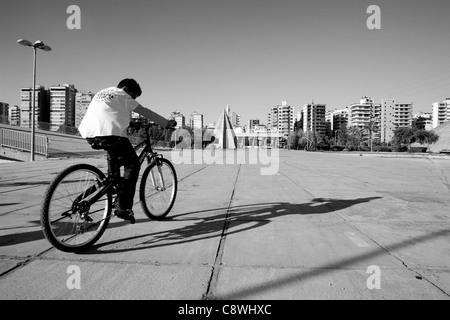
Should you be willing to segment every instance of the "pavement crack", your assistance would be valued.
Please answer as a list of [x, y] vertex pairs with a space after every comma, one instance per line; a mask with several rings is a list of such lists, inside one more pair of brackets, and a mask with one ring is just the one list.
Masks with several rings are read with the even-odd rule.
[[241, 168], [241, 163], [239, 165], [234, 183], [233, 188], [228, 205], [224, 221], [224, 225], [222, 231], [218, 247], [216, 254], [215, 260], [212, 267], [211, 274], [206, 291], [203, 295], [202, 300], [215, 300], [215, 294], [220, 268], [222, 264], [226, 238], [227, 236], [228, 230], [230, 223], [230, 218], [231, 206], [234, 196], [239, 175]]

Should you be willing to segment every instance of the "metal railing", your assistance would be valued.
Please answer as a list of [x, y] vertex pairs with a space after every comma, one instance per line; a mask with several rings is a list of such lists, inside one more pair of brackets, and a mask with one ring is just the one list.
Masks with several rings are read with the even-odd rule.
[[[0, 146], [5, 147], [16, 149], [23, 151], [27, 151], [31, 152], [31, 133], [15, 130], [1, 128], [0, 133]], [[43, 135], [35, 134], [35, 153], [43, 155], [48, 157], [48, 150], [49, 142], [47, 136]]]

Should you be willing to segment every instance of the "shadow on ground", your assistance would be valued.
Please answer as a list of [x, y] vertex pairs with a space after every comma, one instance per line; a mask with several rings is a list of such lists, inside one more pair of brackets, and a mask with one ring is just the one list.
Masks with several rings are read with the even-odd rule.
[[[302, 204], [283, 203], [285, 202], [245, 205], [184, 213], [172, 216], [164, 221], [155, 223], [168, 223], [180, 221], [187, 221], [192, 222], [187, 225], [177, 228], [129, 237], [106, 242], [96, 245], [81, 254], [102, 254], [123, 252], [175, 245], [208, 239], [221, 236], [225, 229], [227, 235], [244, 232], [253, 229], [264, 226], [277, 217], [289, 215], [306, 215], [327, 214], [359, 204], [382, 198], [380, 197], [368, 197], [348, 200], [336, 199], [315, 198], [310, 202]], [[134, 241], [137, 239], [144, 239], [138, 246], [116, 249], [105, 249], [105, 247], [122, 242], [129, 241]], [[215, 215], [208, 214], [208, 216], [202, 217], [198, 217], [199, 214], [206, 214], [213, 212], [222, 212]], [[137, 223], [148, 222], [147, 219], [137, 220]]]

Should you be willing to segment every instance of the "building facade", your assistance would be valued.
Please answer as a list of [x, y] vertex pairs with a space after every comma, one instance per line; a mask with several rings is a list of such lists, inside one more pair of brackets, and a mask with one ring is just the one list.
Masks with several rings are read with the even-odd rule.
[[424, 113], [423, 112], [413, 115], [412, 122], [412, 126], [420, 130], [425, 130], [429, 131], [433, 129], [432, 113]]
[[369, 144], [369, 140], [381, 140], [382, 132], [381, 134], [382, 110], [382, 105], [374, 103], [373, 99], [369, 97], [361, 97], [360, 102], [348, 106], [348, 127], [355, 127], [359, 129], [363, 132], [362, 139]]
[[394, 135], [394, 130], [401, 128], [412, 128], [412, 117], [413, 103], [402, 103], [396, 102], [391, 99], [383, 99], [381, 105], [381, 142], [386, 143], [390, 143]]
[[433, 128], [437, 127], [445, 122], [450, 121], [450, 98], [446, 98], [444, 101], [440, 102], [436, 102], [432, 104], [432, 110]]
[[76, 92], [75, 111], [75, 126], [77, 129], [80, 124], [86, 113], [89, 106], [95, 94], [89, 91], [78, 91], [80, 92]]
[[314, 132], [320, 135], [326, 135], [326, 104], [319, 104], [312, 102], [313, 103], [303, 105], [303, 132]]
[[15, 105], [9, 108], [9, 124], [12, 125], [16, 126], [20, 126], [20, 117], [21, 115], [19, 106]]
[[331, 131], [336, 132], [334, 131], [338, 130], [343, 127], [347, 127], [349, 122], [349, 111], [348, 107], [343, 109], [338, 109], [332, 110], [328, 113], [327, 111], [326, 121], [330, 122], [330, 127]]
[[58, 131], [62, 127], [75, 127], [75, 110], [76, 94], [77, 90], [75, 89], [74, 85], [70, 84], [64, 84], [62, 85], [52, 86], [49, 88], [50, 98], [50, 131]]
[[169, 120], [174, 120], [177, 122], [177, 126], [174, 128], [181, 128], [185, 126], [185, 116], [181, 113], [178, 111], [173, 111], [169, 117]]
[[260, 124], [260, 120], [258, 119], [250, 119], [248, 122], [247, 130], [246, 131], [250, 133], [254, 132], [255, 125], [256, 126]]
[[203, 129], [203, 114], [197, 113], [199, 112], [194, 111], [190, 116], [190, 122], [189, 124], [191, 128]]
[[294, 130], [295, 119], [294, 114], [294, 108], [288, 105], [287, 101], [282, 101], [282, 104], [271, 108], [268, 114], [267, 123], [268, 130], [272, 131], [276, 128], [276, 131], [282, 135], [287, 136]]
[[[44, 87], [39, 85], [35, 87], [35, 113], [34, 118], [35, 124], [37, 128], [47, 129], [46, 127], [50, 121], [49, 114], [50, 116], [50, 106], [48, 96], [48, 91]], [[21, 88], [20, 99], [20, 126], [26, 128], [31, 128], [32, 124], [33, 88]]]
[[0, 102], [0, 123], [7, 124], [9, 124], [9, 105], [8, 103]]

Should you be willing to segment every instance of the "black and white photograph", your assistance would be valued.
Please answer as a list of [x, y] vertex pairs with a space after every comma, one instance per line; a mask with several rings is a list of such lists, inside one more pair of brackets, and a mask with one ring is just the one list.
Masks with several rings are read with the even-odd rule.
[[0, 300], [30, 301], [146, 300], [153, 312], [176, 318], [280, 317], [297, 312], [298, 301], [324, 300], [333, 301], [450, 300], [450, 0], [207, 0], [0, 0]]

